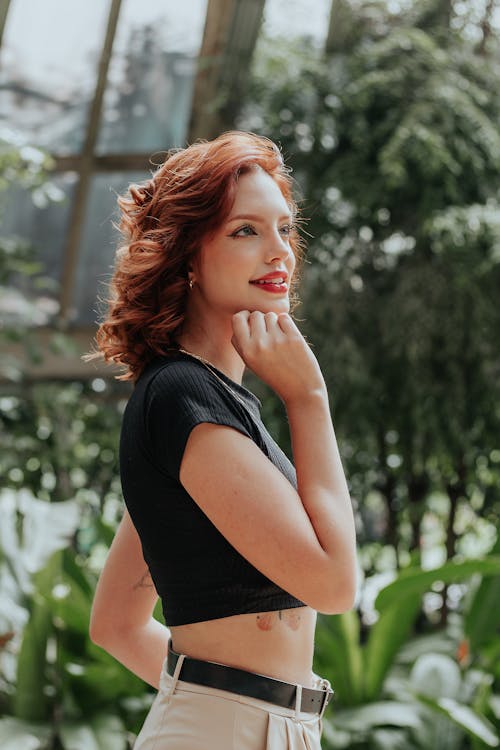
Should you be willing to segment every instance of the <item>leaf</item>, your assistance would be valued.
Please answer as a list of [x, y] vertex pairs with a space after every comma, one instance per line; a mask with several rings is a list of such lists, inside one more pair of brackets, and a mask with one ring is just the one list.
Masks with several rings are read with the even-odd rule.
[[32, 498], [24, 502], [23, 539], [23, 548], [22, 552], [26, 569], [32, 573], [42, 569], [53, 553], [66, 547], [70, 538], [77, 529], [80, 518], [80, 510], [77, 502], [71, 500], [55, 503], [50, 503]]
[[489, 697], [489, 705], [496, 719], [500, 720], [500, 695], [494, 694]]
[[[476, 651], [480, 646], [496, 636], [500, 627], [500, 609], [497, 605], [500, 600], [500, 575], [490, 578], [483, 578], [469, 605], [464, 617], [464, 631], [470, 642], [471, 650]], [[500, 552], [500, 534], [493, 550], [494, 554]]]
[[[67, 562], [69, 550], [65, 550], [63, 556], [62, 573], [59, 580], [59, 584], [56, 588], [53, 581], [47, 594], [50, 599], [52, 612], [60, 618], [65, 627], [79, 633], [85, 637], [88, 637], [90, 615], [92, 600], [92, 594], [89, 590], [88, 583], [79, 572], [78, 565], [68, 566]], [[82, 580], [84, 584], [83, 591], [81, 586]], [[70, 573], [66, 572], [69, 567]]]
[[74, 550], [68, 548], [63, 551], [62, 564], [63, 572], [76, 583], [81, 590], [88, 595], [90, 602], [93, 598], [95, 587], [95, 581], [91, 584], [86, 574], [80, 565], [75, 561], [76, 554]]
[[451, 561], [436, 569], [424, 571], [417, 568], [410, 568], [402, 571], [396, 580], [380, 591], [374, 604], [378, 610], [382, 611], [393, 603], [410, 594], [423, 595], [435, 581], [441, 581], [446, 584], [466, 579], [475, 574], [479, 574], [485, 576], [500, 575], [500, 556], [490, 556], [481, 560]]
[[408, 733], [401, 729], [392, 729], [385, 728], [381, 729], [376, 729], [373, 731], [371, 741], [372, 741], [374, 750], [409, 750], [410, 745], [409, 740]]
[[92, 729], [88, 724], [63, 724], [60, 728], [60, 735], [64, 750], [100, 750], [95, 734]]
[[[78, 526], [80, 515], [79, 507], [76, 501], [68, 501], [52, 503], [36, 499], [28, 490], [24, 489], [17, 492], [4, 490], [0, 497], [0, 511], [2, 518], [0, 529], [0, 544], [6, 561], [13, 572], [23, 591], [29, 591], [30, 576], [44, 567], [53, 553], [66, 547], [70, 538]], [[20, 510], [22, 517], [22, 533], [17, 532], [17, 514]]]
[[402, 596], [384, 609], [376, 623], [371, 628], [363, 654], [364, 689], [363, 693], [366, 700], [374, 700], [379, 697], [384, 680], [394, 661], [395, 656], [406, 640], [420, 608], [420, 595], [412, 595]]
[[398, 664], [412, 665], [418, 657], [429, 652], [450, 655], [455, 655], [456, 651], [456, 640], [451, 637], [447, 632], [440, 631], [436, 632], [430, 632], [423, 635], [414, 637], [403, 645], [398, 654]]
[[4, 750], [40, 750], [46, 747], [46, 742], [50, 736], [51, 730], [48, 725], [30, 723], [13, 717], [5, 717], [0, 719], [0, 747]]
[[126, 744], [126, 730], [121, 719], [117, 716], [101, 715], [95, 717], [92, 723], [99, 745], [99, 750], [125, 750]]
[[34, 578], [37, 592], [32, 601], [30, 617], [24, 629], [17, 667], [17, 689], [14, 699], [14, 712], [17, 717], [30, 721], [39, 721], [46, 718], [48, 707], [48, 701], [45, 693], [46, 677], [46, 654], [48, 641], [52, 630], [52, 615], [47, 593], [51, 588], [61, 565], [61, 552], [56, 552], [44, 569], [38, 572]]
[[418, 704], [406, 703], [395, 701], [381, 701], [347, 709], [337, 710], [330, 723], [336, 728], [347, 731], [364, 732], [369, 731], [376, 727], [388, 726], [421, 729], [421, 719]]
[[14, 712], [16, 717], [30, 721], [39, 721], [45, 719], [47, 715], [47, 698], [44, 692], [46, 681], [45, 671], [47, 642], [51, 628], [51, 617], [49, 609], [45, 601], [37, 598], [34, 603], [30, 619], [24, 630], [21, 648], [18, 659], [17, 670], [17, 689], [14, 699]]
[[425, 705], [444, 715], [457, 726], [464, 730], [468, 734], [475, 739], [482, 741], [489, 747], [499, 747], [500, 741], [493, 725], [483, 716], [479, 714], [469, 707], [451, 698], [442, 698], [435, 700], [425, 695], [420, 694], [416, 694], [416, 698]]
[[444, 654], [430, 653], [419, 655], [412, 667], [409, 680], [414, 691], [432, 697], [454, 697], [460, 694], [462, 685], [462, 679], [460, 670], [455, 660]]
[[126, 730], [120, 718], [115, 715], [106, 715], [100, 714], [89, 723], [63, 723], [60, 729], [61, 739], [65, 750], [126, 750], [127, 745]]
[[362, 696], [362, 658], [359, 643], [359, 618], [356, 611], [352, 610], [342, 614], [320, 619], [316, 633], [316, 651], [315, 655], [318, 671], [322, 674], [327, 670], [331, 678], [332, 686], [343, 705], [352, 705], [358, 703]]

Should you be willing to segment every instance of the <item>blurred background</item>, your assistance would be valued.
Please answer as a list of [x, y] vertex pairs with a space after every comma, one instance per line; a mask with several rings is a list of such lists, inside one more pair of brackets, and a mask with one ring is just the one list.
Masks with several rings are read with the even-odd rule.
[[[234, 128], [253, 130], [279, 142], [296, 179], [308, 247], [296, 316], [322, 366], [330, 392], [333, 417], [356, 513], [359, 544], [359, 592], [355, 610], [337, 617], [319, 617], [314, 669], [329, 678], [337, 693], [325, 716], [324, 749], [473, 750], [500, 746], [500, 245], [500, 10], [496, 0], [158, 0], [1, 1], [0, 8], [0, 745], [3, 750], [128, 750], [153, 698], [153, 691], [88, 640], [88, 622], [93, 590], [122, 511], [117, 455], [119, 425], [131, 387], [114, 379], [115, 371], [80, 359], [90, 349], [112, 269], [116, 241], [116, 197], [130, 182], [147, 178], [169, 149]], [[279, 399], [250, 377], [248, 383], [263, 402], [263, 416], [275, 438], [290, 452], [286, 419]]]

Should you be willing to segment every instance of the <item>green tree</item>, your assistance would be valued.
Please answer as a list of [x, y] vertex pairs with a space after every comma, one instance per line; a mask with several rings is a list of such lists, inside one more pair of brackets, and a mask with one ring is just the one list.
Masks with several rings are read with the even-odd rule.
[[[500, 321], [494, 295], [499, 283], [498, 245], [499, 229], [500, 102], [497, 85], [499, 64], [488, 45], [469, 42], [467, 32], [475, 21], [472, 13], [457, 27], [452, 4], [437, 2], [418, 3], [395, 15], [380, 3], [364, 3], [353, 11], [346, 1], [334, 4], [343, 34], [330, 33], [327, 52], [320, 56], [306, 43], [261, 49], [251, 95], [241, 121], [280, 141], [304, 189], [310, 248], [303, 286], [304, 305], [299, 314], [325, 370], [333, 399], [334, 414], [355, 496], [366, 524], [360, 538], [391, 543], [397, 553], [420, 552], [422, 517], [434, 492], [447, 497], [443, 548], [449, 558], [457, 552], [457, 515], [461, 506], [496, 523], [499, 505], [499, 454], [494, 450], [499, 428], [497, 333]], [[384, 532], [364, 500], [376, 494], [386, 507]]]

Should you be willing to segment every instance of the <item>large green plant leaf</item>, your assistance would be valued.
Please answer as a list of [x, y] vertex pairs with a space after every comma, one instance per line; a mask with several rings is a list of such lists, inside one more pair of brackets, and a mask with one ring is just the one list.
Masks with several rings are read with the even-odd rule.
[[395, 656], [406, 640], [420, 608], [421, 596], [409, 594], [392, 603], [384, 609], [376, 623], [372, 627], [363, 653], [364, 698], [369, 701], [375, 700], [379, 697], [384, 680], [394, 661]]
[[472, 652], [476, 650], [496, 636], [500, 630], [500, 608], [498, 604], [500, 600], [500, 576], [494, 576], [482, 580], [464, 617], [464, 630], [469, 640]]
[[14, 712], [17, 717], [29, 721], [40, 721], [46, 718], [48, 710], [48, 702], [45, 690], [46, 678], [46, 655], [48, 639], [52, 631], [52, 615], [48, 601], [45, 595], [52, 585], [60, 568], [61, 553], [57, 552], [52, 557], [47, 566], [34, 577], [37, 592], [32, 600], [30, 618], [24, 630], [17, 666], [17, 689], [14, 699]]
[[485, 718], [466, 705], [462, 704], [455, 700], [450, 698], [445, 698], [433, 699], [426, 695], [416, 694], [416, 696], [421, 703], [444, 715], [457, 726], [467, 732], [471, 737], [484, 743], [489, 747], [498, 747], [500, 744], [500, 740], [493, 725]]
[[14, 712], [16, 717], [30, 721], [43, 721], [47, 716], [47, 698], [44, 690], [46, 682], [46, 653], [48, 637], [51, 630], [51, 614], [45, 601], [36, 599], [33, 605], [30, 619], [24, 630], [22, 643], [17, 666], [17, 688], [14, 699]]
[[367, 700], [374, 700], [378, 698], [385, 678], [399, 649], [407, 638], [419, 609], [421, 597], [434, 581], [442, 580], [446, 583], [467, 578], [474, 574], [489, 576], [500, 573], [500, 556], [491, 556], [483, 560], [473, 560], [462, 562], [451, 561], [437, 569], [426, 571], [416, 568], [404, 569], [397, 579], [381, 590], [376, 598], [375, 605], [381, 613], [379, 619], [371, 629], [364, 654], [364, 695]]
[[356, 611], [352, 610], [342, 614], [325, 618], [320, 618], [316, 633], [315, 667], [322, 675], [330, 677], [334, 689], [341, 703], [345, 705], [354, 705], [360, 702], [362, 698], [362, 662], [361, 649], [359, 643], [359, 618]]
[[[492, 577], [484, 577], [471, 600], [464, 617], [464, 631], [469, 640], [472, 652], [476, 650], [481, 646], [497, 636], [500, 629], [500, 609], [498, 605], [500, 598], [500, 575]], [[500, 534], [492, 551], [495, 555], [500, 554]]]
[[500, 556], [490, 556], [481, 560], [451, 561], [438, 568], [425, 571], [415, 568], [409, 568], [402, 571], [397, 579], [380, 591], [374, 604], [378, 610], [382, 611], [394, 603], [411, 594], [422, 596], [434, 582], [441, 581], [447, 584], [457, 581], [461, 581], [475, 574], [485, 576], [500, 575]]
[[416, 660], [411, 669], [409, 680], [413, 692], [426, 695], [432, 698], [445, 697], [456, 698], [462, 693], [462, 678], [459, 666], [455, 660], [446, 654], [437, 654], [430, 651], [428, 653], [420, 655]]
[[[9, 559], [17, 572], [20, 582], [24, 582], [26, 577], [42, 569], [54, 552], [67, 546], [68, 540], [78, 527], [80, 516], [80, 510], [77, 502], [72, 500], [54, 503], [37, 499], [26, 489], [16, 492], [4, 489], [0, 497], [0, 508], [2, 515], [2, 522], [0, 534], [0, 542], [5, 558]], [[20, 530], [18, 514], [20, 512], [22, 521]]]
[[419, 707], [417, 703], [406, 703], [395, 701], [381, 701], [353, 708], [337, 710], [329, 723], [335, 728], [337, 727], [342, 730], [359, 733], [369, 732], [376, 727], [395, 727], [420, 729], [422, 725]]

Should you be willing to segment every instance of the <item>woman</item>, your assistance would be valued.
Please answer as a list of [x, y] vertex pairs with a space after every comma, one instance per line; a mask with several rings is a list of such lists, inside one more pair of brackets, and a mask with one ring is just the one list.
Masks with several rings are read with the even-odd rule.
[[[108, 318], [98, 330], [98, 345], [105, 358], [124, 365], [135, 387], [124, 414], [120, 447], [120, 470], [126, 510], [97, 587], [91, 621], [91, 638], [159, 691], [135, 746], [136, 750], [252, 750], [320, 747], [323, 711], [331, 694], [328, 682], [312, 672], [316, 613], [339, 613], [351, 608], [355, 589], [355, 536], [351, 504], [332, 425], [326, 388], [318, 363], [288, 313], [300, 247], [290, 177], [276, 146], [267, 139], [239, 131], [171, 153], [147, 184], [131, 186], [128, 197], [119, 198], [125, 245], [118, 251]], [[285, 406], [290, 427], [295, 469], [271, 438], [260, 420], [258, 399], [240, 384], [246, 366], [276, 391]], [[151, 617], [158, 594], [162, 600], [166, 627]]]

